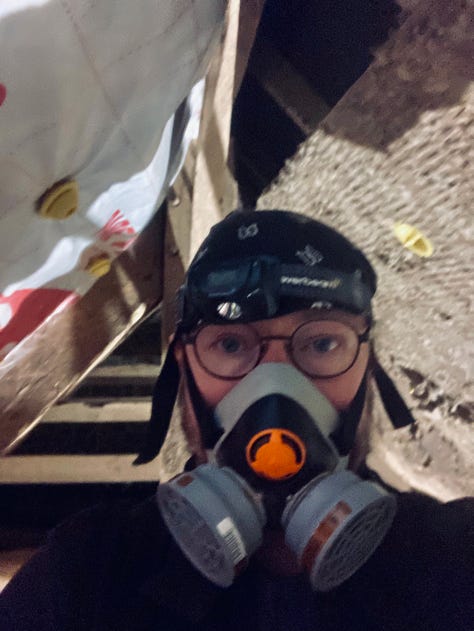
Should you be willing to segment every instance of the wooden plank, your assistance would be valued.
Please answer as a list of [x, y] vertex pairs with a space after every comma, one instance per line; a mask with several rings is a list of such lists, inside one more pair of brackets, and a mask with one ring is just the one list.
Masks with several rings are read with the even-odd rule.
[[213, 223], [235, 207], [238, 201], [237, 186], [229, 169], [230, 155], [230, 128], [233, 103], [245, 72], [264, 5], [264, 0], [243, 1], [231, 0], [228, 7], [226, 33], [222, 44], [214, 56], [206, 80], [205, 94], [198, 141], [190, 147], [182, 170], [175, 182], [168, 198], [168, 217], [166, 229], [164, 252], [164, 292], [162, 308], [162, 343], [165, 350], [175, 327], [175, 294], [183, 280], [185, 271], [196, 249]]
[[146, 363], [140, 363], [112, 365], [107, 363], [97, 366], [92, 373], [88, 376], [87, 383], [98, 386], [102, 383], [112, 381], [118, 381], [132, 379], [142, 379], [146, 382], [151, 379], [156, 379], [160, 369], [158, 365]]
[[0, 551], [0, 593], [20, 568], [24, 564], [28, 561], [35, 552], [35, 548], [23, 548], [19, 549]]
[[[178, 212], [172, 213], [168, 212], [165, 233], [163, 266], [164, 270], [164, 291], [161, 309], [162, 317], [161, 340], [163, 354], [166, 352], [170, 338], [175, 330], [176, 322], [176, 295], [177, 291], [184, 279], [185, 267], [183, 261], [183, 257], [187, 257], [188, 245], [182, 245], [183, 249], [179, 249], [175, 235], [180, 233], [173, 226], [173, 219], [171, 219], [171, 214], [178, 214]], [[180, 203], [179, 215], [186, 218], [189, 227], [191, 223], [190, 213], [191, 205], [189, 199], [185, 195], [183, 191]], [[180, 183], [178, 183], [176, 190], [181, 191]], [[189, 228], [184, 232], [189, 234]], [[179, 209], [173, 209], [175, 212]]]
[[161, 457], [148, 464], [136, 467], [132, 464], [136, 456], [135, 454], [127, 455], [68, 456], [56, 455], [28, 456], [10, 456], [0, 459], [0, 479], [3, 485], [11, 484], [50, 483], [56, 484], [67, 483], [84, 483], [156, 481], [166, 475], [164, 471]]
[[141, 422], [148, 421], [151, 407], [151, 399], [140, 399], [135, 401], [124, 401], [107, 403], [103, 405], [89, 404], [83, 401], [74, 401], [54, 406], [49, 410], [42, 420], [42, 422], [55, 423], [74, 422], [79, 423], [106, 423], [111, 421], [116, 422]]
[[240, 0], [231, 0], [228, 7], [226, 33], [220, 49], [212, 62], [207, 76], [193, 187], [190, 249], [185, 266], [189, 262], [212, 225], [237, 204], [237, 189], [228, 167], [231, 115], [234, 96], [234, 87], [240, 8]]
[[131, 248], [116, 259], [109, 274], [100, 279], [80, 301], [49, 320], [9, 355], [0, 365], [0, 452], [9, 453], [56, 401], [65, 396], [107, 355], [156, 307], [162, 296], [162, 258], [164, 229], [163, 224], [164, 214], [161, 210]]
[[248, 70], [257, 79], [259, 83], [300, 129], [306, 135], [312, 133], [329, 112], [330, 108], [309, 83], [278, 50], [262, 37], [255, 44]]
[[201, 126], [199, 149], [196, 160], [196, 168], [193, 192], [191, 241], [188, 261], [192, 257], [213, 224], [238, 205], [237, 185], [230, 171], [230, 165], [232, 161], [230, 137], [230, 131], [233, 103], [243, 77], [254, 41], [264, 4], [262, 0], [250, 2], [239, 0], [231, 0], [228, 6], [226, 35], [222, 47], [220, 55], [215, 57], [208, 74]]
[[256, 37], [265, 4], [265, 0], [244, 0], [239, 3], [239, 19], [237, 39], [237, 53], [235, 63], [233, 87], [233, 99], [235, 99], [239, 90], [248, 66], [249, 59], [256, 41]]
[[117, 398], [123, 400], [139, 400], [144, 397], [150, 397], [160, 369], [157, 365], [137, 365], [137, 370], [134, 370], [134, 365], [125, 366], [111, 366], [100, 372], [97, 367], [82, 385], [74, 392], [73, 398], [98, 404], [100, 399], [102, 405]]

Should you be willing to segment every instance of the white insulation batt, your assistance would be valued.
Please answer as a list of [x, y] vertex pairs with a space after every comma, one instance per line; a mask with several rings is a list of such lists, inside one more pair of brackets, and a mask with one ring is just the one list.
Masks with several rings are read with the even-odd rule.
[[[166, 195], [167, 188], [179, 170], [188, 142], [197, 135], [202, 98], [202, 80], [215, 44], [221, 34], [226, 2], [221, 0], [11, 0], [0, 1], [0, 360], [53, 313], [65, 307], [86, 292], [114, 257], [131, 245]], [[78, 205], [66, 219], [43, 217], [39, 211], [41, 200], [61, 183], [77, 185]]]

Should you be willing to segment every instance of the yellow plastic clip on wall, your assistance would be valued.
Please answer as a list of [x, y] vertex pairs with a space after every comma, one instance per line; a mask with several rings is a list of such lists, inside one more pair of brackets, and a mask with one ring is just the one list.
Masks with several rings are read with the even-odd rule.
[[431, 241], [427, 238], [415, 227], [409, 224], [397, 222], [393, 228], [396, 236], [403, 245], [405, 247], [420, 257], [430, 257], [433, 253], [434, 249]]
[[71, 180], [64, 182], [59, 182], [52, 186], [44, 195], [40, 202], [38, 210], [39, 215], [43, 218], [60, 220], [65, 219], [75, 213], [78, 207], [78, 186], [76, 180]]
[[99, 278], [103, 276], [109, 272], [111, 268], [111, 260], [107, 254], [103, 254], [96, 257], [89, 262], [85, 270], [94, 277]]

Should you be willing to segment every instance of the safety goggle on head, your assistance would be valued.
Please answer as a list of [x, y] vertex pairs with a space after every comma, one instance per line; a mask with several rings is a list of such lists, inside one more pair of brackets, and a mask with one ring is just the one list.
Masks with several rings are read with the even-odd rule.
[[337, 271], [320, 266], [314, 267], [296, 264], [283, 264], [277, 257], [262, 255], [235, 260], [224, 261], [218, 264], [198, 261], [188, 271], [186, 282], [178, 291], [178, 331], [188, 332], [200, 322], [217, 323], [258, 321], [298, 310], [316, 307], [329, 308], [340, 308], [355, 313], [369, 313], [374, 289], [363, 280], [361, 271], [357, 269], [352, 273]]

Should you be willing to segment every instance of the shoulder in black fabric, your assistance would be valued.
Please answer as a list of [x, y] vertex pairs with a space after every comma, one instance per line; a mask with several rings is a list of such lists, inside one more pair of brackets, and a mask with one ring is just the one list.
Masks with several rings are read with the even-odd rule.
[[444, 504], [424, 495], [413, 493], [405, 493], [398, 496], [398, 511], [391, 529], [377, 551], [358, 572], [329, 596], [335, 601], [344, 602], [348, 612], [359, 611], [361, 616], [367, 620], [369, 629], [383, 629], [387, 631], [405, 631], [409, 629], [422, 629], [428, 631], [473, 631], [474, 609], [472, 569], [474, 565], [474, 498], [466, 498]]

